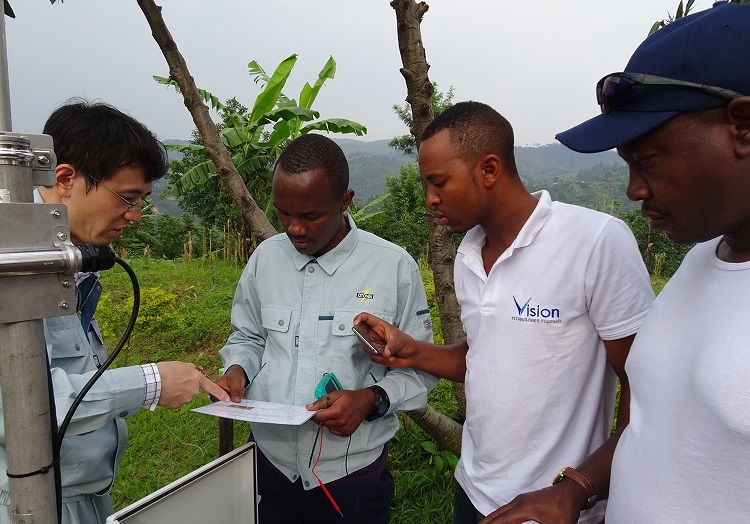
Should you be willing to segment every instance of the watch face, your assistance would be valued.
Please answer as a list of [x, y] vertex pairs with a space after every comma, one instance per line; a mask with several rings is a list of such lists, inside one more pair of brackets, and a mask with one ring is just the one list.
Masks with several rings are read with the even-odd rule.
[[553, 479], [552, 483], [553, 485], [563, 480], [564, 476], [564, 472], [566, 468], [564, 468], [559, 471], [556, 474]]
[[375, 397], [371, 407], [371, 412], [366, 419], [371, 421], [383, 416], [388, 410], [390, 403], [386, 393], [379, 386], [371, 386], [370, 388], [375, 393]]
[[377, 405], [375, 410], [378, 416], [383, 416], [386, 412], [388, 407], [386, 401], [384, 400], [379, 392], [377, 392], [376, 395], [376, 399]]

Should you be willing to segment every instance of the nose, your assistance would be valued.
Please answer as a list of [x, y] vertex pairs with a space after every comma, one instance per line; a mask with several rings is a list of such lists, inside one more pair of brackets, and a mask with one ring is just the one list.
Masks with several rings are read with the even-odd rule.
[[646, 199], [649, 195], [649, 188], [644, 177], [642, 175], [639, 170], [631, 167], [629, 171], [629, 179], [626, 191], [627, 197], [632, 201], [638, 201]]
[[131, 221], [135, 222], [139, 222], [142, 218], [142, 211], [141, 207], [137, 206], [136, 207], [128, 209], [123, 215]]
[[429, 208], [438, 204], [440, 200], [436, 192], [431, 188], [429, 184], [425, 186], [425, 202], [427, 207]]
[[286, 229], [287, 233], [293, 236], [303, 236], [306, 232], [306, 228], [303, 220], [295, 218], [290, 218], [287, 225]]

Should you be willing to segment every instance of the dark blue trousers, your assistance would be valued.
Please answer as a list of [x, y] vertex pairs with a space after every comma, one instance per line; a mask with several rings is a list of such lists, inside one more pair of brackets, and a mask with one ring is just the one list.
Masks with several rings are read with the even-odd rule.
[[473, 505], [468, 496], [457, 481], [454, 484], [454, 503], [453, 524], [476, 524], [484, 517]]
[[336, 511], [320, 487], [309, 490], [304, 489], [300, 479], [292, 483], [262, 456], [257, 462], [258, 490], [261, 499], [259, 503], [259, 523], [267, 524], [387, 524], [389, 520], [389, 511], [394, 495], [394, 480], [386, 466], [379, 477], [370, 480], [348, 483], [343, 479], [326, 486], [343, 513], [343, 517]]

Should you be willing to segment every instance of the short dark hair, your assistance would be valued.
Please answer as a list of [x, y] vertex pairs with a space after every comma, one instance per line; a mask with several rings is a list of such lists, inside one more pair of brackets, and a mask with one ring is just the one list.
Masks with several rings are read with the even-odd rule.
[[473, 101], [465, 101], [452, 105], [434, 119], [426, 128], [421, 137], [423, 141], [430, 138], [440, 131], [446, 129], [450, 131], [450, 142], [458, 148], [460, 156], [468, 162], [474, 162], [488, 154], [497, 154], [507, 169], [517, 172], [514, 153], [514, 138], [512, 126], [504, 117], [488, 105]]
[[[43, 133], [52, 137], [58, 164], [66, 163], [72, 165], [98, 181], [104, 181], [114, 176], [117, 171], [127, 166], [137, 166], [144, 169], [147, 182], [151, 182], [164, 176], [168, 169], [168, 158], [163, 144], [142, 124], [130, 116], [105, 103], [92, 103], [82, 99], [72, 99], [54, 111], [45, 124]], [[86, 177], [87, 189], [96, 183]]]
[[281, 167], [285, 172], [295, 174], [311, 171], [317, 169], [325, 169], [329, 180], [333, 197], [337, 198], [343, 195], [349, 186], [349, 168], [347, 160], [341, 148], [330, 138], [317, 134], [305, 134], [290, 142], [279, 157], [276, 165]]

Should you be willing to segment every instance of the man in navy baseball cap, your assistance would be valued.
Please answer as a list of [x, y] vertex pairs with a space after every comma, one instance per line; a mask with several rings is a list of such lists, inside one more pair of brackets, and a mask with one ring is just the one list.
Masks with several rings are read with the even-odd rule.
[[630, 422], [580, 464], [549, 464], [553, 486], [519, 496], [484, 519], [481, 524], [512, 524], [530, 521], [548, 524], [577, 523], [581, 509], [594, 497], [608, 498], [606, 524], [748, 523], [747, 481], [750, 476], [750, 286], [750, 6], [718, 1], [712, 8], [679, 19], [648, 37], [637, 49], [623, 72], [608, 74], [597, 85], [597, 98], [602, 114], [556, 136], [567, 147], [580, 152], [596, 152], [615, 148], [629, 166], [628, 198], [642, 202], [642, 213], [653, 229], [663, 230], [674, 243], [696, 244], [651, 307], [631, 347], [625, 368], [630, 386]]
[[557, 139], [572, 150], [584, 153], [605, 151], [631, 141], [657, 128], [680, 113], [694, 112], [724, 106], [729, 100], [742, 95], [750, 95], [750, 22], [747, 17], [747, 8], [718, 1], [713, 8], [679, 19], [654, 33], [637, 48], [624, 70], [604, 76], [596, 85], [596, 95], [602, 114], [557, 135]]

